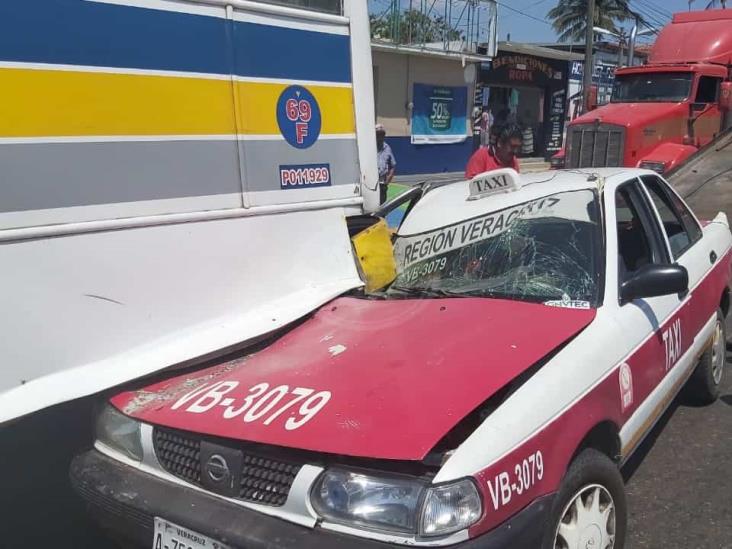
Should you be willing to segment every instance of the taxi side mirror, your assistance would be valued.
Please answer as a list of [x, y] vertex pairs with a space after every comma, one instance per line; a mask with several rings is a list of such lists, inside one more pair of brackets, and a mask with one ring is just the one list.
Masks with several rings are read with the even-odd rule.
[[685, 267], [676, 264], [670, 265], [649, 264], [642, 267], [621, 284], [620, 291], [621, 302], [624, 304], [640, 298], [647, 298], [682, 293], [688, 291], [688, 273]]

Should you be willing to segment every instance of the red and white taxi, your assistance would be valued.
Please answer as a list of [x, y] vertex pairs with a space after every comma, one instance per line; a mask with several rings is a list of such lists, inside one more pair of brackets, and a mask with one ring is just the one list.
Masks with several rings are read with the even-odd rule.
[[368, 294], [358, 292], [338, 298], [251, 353], [114, 395], [98, 412], [95, 448], [73, 460], [71, 480], [101, 522], [122, 537], [154, 549], [247, 548], [380, 548], [400, 546], [583, 549], [623, 548], [626, 534], [626, 500], [619, 470], [684, 384], [697, 399], [708, 402], [717, 398], [724, 365], [732, 239], [725, 215], [702, 224], [660, 176], [645, 170], [605, 169], [519, 176], [510, 169], [484, 174], [470, 181], [423, 188], [394, 238], [399, 277], [387, 290]]

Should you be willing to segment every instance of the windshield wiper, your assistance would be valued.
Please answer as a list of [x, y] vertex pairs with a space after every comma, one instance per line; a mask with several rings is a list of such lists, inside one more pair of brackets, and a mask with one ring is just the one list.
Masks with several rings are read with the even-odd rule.
[[429, 288], [417, 287], [410, 287], [395, 285], [389, 287], [388, 291], [393, 290], [407, 295], [429, 297], [472, 297], [462, 292], [455, 292], [450, 290]]

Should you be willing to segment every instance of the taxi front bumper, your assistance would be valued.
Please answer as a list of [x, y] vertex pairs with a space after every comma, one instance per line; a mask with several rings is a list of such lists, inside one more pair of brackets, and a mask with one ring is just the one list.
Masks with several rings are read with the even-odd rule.
[[[382, 549], [405, 546], [337, 533], [318, 528], [311, 529], [235, 505], [221, 499], [168, 482], [119, 462], [93, 449], [76, 457], [71, 464], [70, 473], [72, 485], [86, 502], [99, 524], [127, 545], [152, 548], [154, 528], [154, 517], [158, 516], [234, 547], [245, 549]], [[540, 546], [544, 528], [554, 496], [550, 495], [537, 500], [503, 524], [485, 535], [449, 547], [463, 549], [535, 548]]]

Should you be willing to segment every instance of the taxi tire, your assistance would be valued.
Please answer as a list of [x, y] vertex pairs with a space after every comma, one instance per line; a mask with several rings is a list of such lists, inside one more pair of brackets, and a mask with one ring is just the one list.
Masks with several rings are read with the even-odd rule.
[[615, 528], [615, 541], [613, 549], [624, 549], [627, 529], [627, 503], [623, 479], [617, 465], [603, 453], [592, 448], [588, 448], [581, 451], [571, 464], [561, 484], [556, 497], [553, 503], [542, 544], [542, 549], [555, 549], [554, 543], [556, 532], [564, 509], [577, 492], [585, 486], [596, 484], [603, 486], [612, 496], [615, 506], [616, 523]]
[[[711, 404], [717, 400], [720, 395], [722, 382], [724, 379], [724, 369], [726, 366], [726, 357], [722, 367], [722, 372], [720, 382], [716, 383], [714, 379], [713, 368], [713, 351], [710, 347], [701, 356], [698, 363], [687, 384], [686, 388], [688, 397], [697, 403], [705, 405]], [[726, 324], [724, 315], [720, 308], [717, 311], [717, 319], [721, 322], [722, 334], [722, 341], [725, 342], [725, 348], [724, 353], [726, 354]]]

